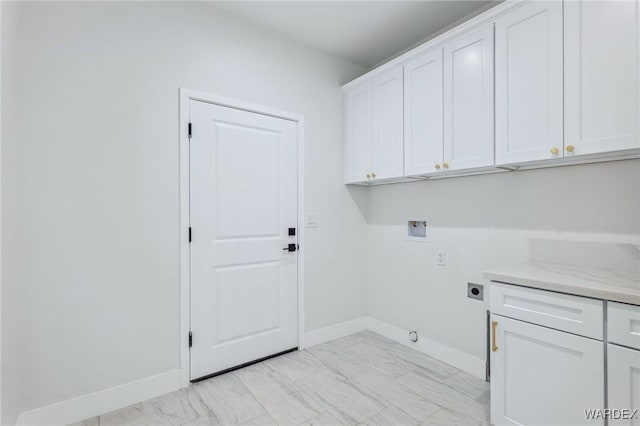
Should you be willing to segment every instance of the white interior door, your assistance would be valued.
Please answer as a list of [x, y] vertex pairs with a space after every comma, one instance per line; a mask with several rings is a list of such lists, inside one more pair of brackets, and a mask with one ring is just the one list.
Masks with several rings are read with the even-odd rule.
[[192, 339], [190, 376], [192, 380], [258, 359], [297, 347], [297, 252], [282, 249], [296, 243], [296, 236], [289, 236], [289, 228], [297, 228], [297, 122], [197, 101], [190, 101], [190, 121], [192, 125], [192, 137], [190, 141], [190, 222], [192, 230], [191, 255], [191, 325]]

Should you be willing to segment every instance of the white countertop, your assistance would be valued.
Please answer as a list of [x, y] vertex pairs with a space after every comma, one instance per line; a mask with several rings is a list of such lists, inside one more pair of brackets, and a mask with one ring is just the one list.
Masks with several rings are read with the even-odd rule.
[[484, 278], [493, 281], [589, 297], [640, 305], [640, 276], [632, 274], [600, 269], [592, 269], [574, 266], [566, 266], [548, 263], [530, 263], [521, 265], [493, 268], [484, 272]]

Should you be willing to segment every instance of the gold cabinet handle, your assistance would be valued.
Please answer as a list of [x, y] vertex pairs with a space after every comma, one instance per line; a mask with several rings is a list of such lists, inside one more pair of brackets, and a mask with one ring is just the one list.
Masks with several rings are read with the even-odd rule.
[[441, 167], [439, 163], [437, 163], [436, 165], [435, 163], [435, 168], [436, 170], [440, 170]]
[[499, 349], [498, 348], [496, 344], [496, 329], [498, 322], [496, 321], [492, 321], [491, 326], [492, 324], [492, 351], [495, 352]]
[[376, 174], [374, 173], [371, 174], [372, 178], [376, 178]]
[[568, 153], [574, 153], [575, 147], [572, 145], [567, 145], [566, 148], [565, 148]]
[[556, 147], [552, 147], [550, 151], [552, 155], [558, 155], [559, 151], [560, 150]]
[[444, 169], [448, 169], [449, 168], [449, 164], [447, 162], [443, 163], [443, 165]]
[[366, 175], [367, 179], [370, 179], [372, 177], [370, 176], [372, 175], [368, 174]]

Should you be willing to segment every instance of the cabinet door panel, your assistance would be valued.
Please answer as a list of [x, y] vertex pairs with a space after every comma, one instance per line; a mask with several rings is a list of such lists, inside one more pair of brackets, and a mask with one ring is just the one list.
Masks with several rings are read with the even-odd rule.
[[367, 181], [366, 175], [371, 173], [372, 165], [372, 143], [373, 139], [372, 102], [372, 98], [371, 81], [367, 81], [357, 86], [352, 88], [347, 92], [345, 98], [346, 106], [346, 129], [345, 154], [346, 158], [345, 177], [346, 183], [354, 183]]
[[494, 107], [493, 42], [493, 24], [462, 36], [444, 47], [444, 160], [449, 166], [449, 170], [456, 170], [494, 165], [493, 114]]
[[374, 107], [373, 118], [373, 165], [372, 172], [377, 180], [404, 176], [403, 131], [403, 71], [401, 66], [390, 70], [374, 78], [373, 83], [373, 103]]
[[500, 18], [495, 22], [496, 53], [496, 164], [506, 164], [552, 158], [551, 149], [555, 147], [562, 157], [563, 141], [563, 94], [562, 90], [563, 68], [562, 2], [529, 2]]
[[[614, 409], [639, 409], [638, 417], [640, 417], [640, 350], [635, 350], [608, 344], [607, 360], [608, 372], [608, 396], [609, 408]], [[640, 419], [636, 418], [619, 419], [609, 419], [609, 425], [617, 425], [636, 426], [640, 425]]]
[[564, 2], [565, 32], [565, 145], [574, 145], [576, 155], [640, 148], [640, 71], [639, 67], [640, 47], [639, 25], [640, 21], [639, 1], [591, 1], [577, 0]]
[[412, 59], [404, 65], [404, 77], [405, 93], [404, 97], [405, 129], [404, 135], [405, 145], [405, 175], [417, 175], [437, 172], [435, 164], [442, 166], [443, 156], [443, 128], [442, 115], [443, 111], [442, 96], [443, 87], [442, 74], [442, 49], [438, 48], [431, 51], [423, 53]]
[[604, 344], [599, 341], [492, 314], [491, 319], [497, 322], [495, 340], [497, 350], [491, 352], [491, 422], [496, 425], [512, 424], [527, 425], [552, 425], [603, 424], [603, 421], [585, 419], [585, 409], [604, 407]]

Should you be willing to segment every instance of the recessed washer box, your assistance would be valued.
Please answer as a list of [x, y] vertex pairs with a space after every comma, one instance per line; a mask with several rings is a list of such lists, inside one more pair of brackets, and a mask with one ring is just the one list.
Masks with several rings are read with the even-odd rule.
[[419, 242], [429, 242], [429, 221], [427, 217], [422, 219], [415, 219], [407, 221], [407, 235], [406, 237], [408, 241]]

